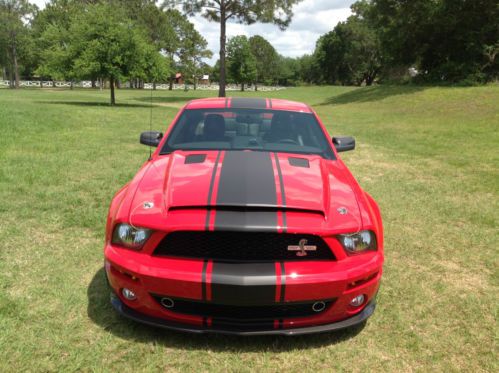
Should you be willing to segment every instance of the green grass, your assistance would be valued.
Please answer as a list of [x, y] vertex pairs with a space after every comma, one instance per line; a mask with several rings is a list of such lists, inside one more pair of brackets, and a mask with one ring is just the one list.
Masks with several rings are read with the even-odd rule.
[[[104, 281], [102, 246], [107, 207], [115, 191], [132, 177], [148, 155], [148, 149], [138, 143], [139, 132], [149, 129], [149, 91], [117, 91], [118, 107], [107, 107], [108, 92], [85, 90], [0, 90], [0, 371], [233, 371], [311, 371], [328, 370], [351, 371], [498, 371], [498, 329], [499, 123], [499, 86], [465, 88], [387, 87], [362, 88], [316, 87], [290, 89], [269, 95], [308, 102], [317, 110], [332, 134], [354, 135], [359, 149], [342, 157], [364, 187], [379, 203], [384, 217], [386, 262], [377, 311], [362, 330], [293, 338], [232, 338], [220, 336], [193, 336], [153, 329], [122, 319], [112, 311]], [[152, 127], [163, 131], [185, 100], [214, 93], [156, 91], [153, 98]]]

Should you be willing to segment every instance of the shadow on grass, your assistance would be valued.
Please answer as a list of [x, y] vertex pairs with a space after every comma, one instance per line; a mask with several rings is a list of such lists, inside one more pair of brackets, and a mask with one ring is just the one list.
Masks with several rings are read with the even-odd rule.
[[405, 85], [395, 86], [379, 86], [375, 86], [358, 88], [339, 95], [328, 98], [328, 99], [319, 105], [336, 105], [354, 103], [359, 103], [379, 101], [392, 96], [405, 95], [412, 94], [428, 88], [423, 86], [409, 86]]
[[365, 323], [349, 329], [330, 333], [290, 337], [282, 336], [266, 336], [244, 337], [207, 334], [190, 334], [156, 328], [129, 320], [117, 314], [110, 302], [109, 289], [106, 283], [104, 269], [100, 269], [93, 278], [87, 289], [88, 303], [87, 313], [90, 319], [100, 327], [118, 337], [140, 343], [148, 343], [153, 341], [166, 347], [187, 350], [204, 350], [230, 352], [238, 353], [242, 350], [249, 352], [269, 351], [280, 352], [298, 349], [312, 348], [340, 343], [354, 337], [363, 330]]
[[[37, 101], [37, 103], [47, 104], [68, 105], [76, 106], [91, 107], [113, 107], [107, 102], [101, 102], [79, 101]], [[137, 108], [148, 108], [151, 106], [144, 104], [121, 103], [115, 103], [114, 107]]]

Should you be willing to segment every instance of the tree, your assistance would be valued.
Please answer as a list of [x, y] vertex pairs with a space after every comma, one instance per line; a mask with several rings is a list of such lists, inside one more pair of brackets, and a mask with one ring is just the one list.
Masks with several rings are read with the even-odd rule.
[[257, 65], [256, 60], [251, 51], [250, 44], [246, 36], [236, 36], [228, 40], [227, 51], [228, 65], [231, 77], [238, 83], [241, 84], [241, 90], [244, 91], [245, 84], [250, 83], [255, 81], [257, 74]]
[[207, 40], [197, 31], [192, 23], [188, 21], [187, 17], [177, 10], [169, 8], [163, 4], [161, 10], [166, 22], [171, 28], [173, 32], [163, 39], [161, 46], [163, 50], [169, 58], [171, 66], [175, 67], [170, 77], [170, 90], [173, 90], [173, 82], [175, 78], [175, 72], [181, 71], [185, 78], [189, 78], [197, 74], [201, 66], [201, 60], [204, 58], [211, 58], [212, 52], [207, 49]]
[[29, 39], [29, 30], [28, 26], [36, 12], [37, 8], [26, 0], [0, 0], [0, 46], [4, 45], [2, 53], [6, 56], [5, 60], [9, 65], [11, 73], [11, 87], [19, 88], [20, 75], [19, 72], [19, 56], [21, 51]]
[[279, 56], [279, 66], [277, 80], [278, 84], [285, 86], [294, 85], [298, 82], [300, 74], [299, 75], [300, 66], [298, 60], [294, 58], [289, 57]]
[[178, 65], [186, 83], [192, 79], [195, 87], [197, 86], [197, 77], [199, 74], [203, 65], [202, 59], [212, 57], [212, 52], [207, 47], [208, 44], [206, 40], [195, 28], [193, 24], [186, 19], [182, 19], [179, 23], [178, 31], [177, 35], [179, 39], [178, 47], [176, 53], [178, 57]]
[[226, 22], [232, 19], [241, 24], [252, 24], [256, 22], [271, 23], [275, 24], [280, 28], [284, 30], [290, 23], [292, 16], [292, 6], [302, 0], [274, 0], [270, 1], [260, 0], [168, 0], [164, 2], [172, 6], [181, 4], [184, 10], [187, 14], [192, 15], [199, 13], [205, 18], [209, 20], [220, 24], [220, 80], [219, 97], [225, 97], [226, 70]]
[[371, 85], [379, 72], [381, 65], [381, 59], [380, 44], [377, 35], [374, 30], [370, 28], [367, 22], [357, 16], [350, 16], [346, 22], [339, 23], [332, 31], [322, 36], [317, 43], [315, 54], [315, 58], [319, 67], [323, 74], [323, 80], [330, 84], [340, 83], [347, 85], [354, 84], [359, 85], [364, 82], [368, 85]]
[[417, 1], [397, 0], [362, 0], [353, 5], [353, 10], [370, 24], [371, 28], [376, 30], [381, 43], [385, 64], [389, 66], [415, 66], [424, 73], [419, 78], [431, 81], [455, 82], [468, 79], [474, 81], [488, 81], [498, 78], [499, 64], [493, 52], [489, 53], [497, 45], [499, 38], [499, 29], [497, 21], [499, 17], [499, 8], [496, 0], [421, 0]]
[[97, 76], [109, 79], [111, 92], [110, 101], [111, 105], [115, 105], [115, 85], [116, 81], [130, 75], [145, 75], [149, 72], [153, 76], [157, 71], [156, 67], [146, 66], [146, 62], [151, 63], [162, 61], [158, 59], [151, 59], [150, 56], [153, 52], [148, 46], [147, 40], [139, 28], [119, 10], [106, 4], [98, 4], [86, 7], [86, 12], [79, 14], [73, 19], [69, 30], [71, 35], [70, 44], [71, 53], [74, 57], [73, 62], [73, 70], [76, 76], [82, 78], [90, 76]]
[[276, 80], [278, 67], [279, 58], [278, 54], [274, 48], [266, 39], [259, 35], [255, 35], [249, 39], [252, 54], [253, 54], [256, 60], [256, 65], [257, 75], [254, 83], [261, 82], [268, 84], [272, 84]]

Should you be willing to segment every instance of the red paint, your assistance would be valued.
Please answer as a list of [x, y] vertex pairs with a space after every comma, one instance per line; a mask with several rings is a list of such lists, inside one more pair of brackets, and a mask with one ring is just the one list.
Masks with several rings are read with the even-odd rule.
[[[150, 160], [145, 163], [132, 180], [117, 193], [111, 203], [107, 220], [105, 250], [106, 270], [111, 286], [125, 304], [144, 314], [193, 325], [202, 325], [203, 318], [169, 311], [158, 304], [149, 293], [153, 293], [202, 301], [204, 285], [207, 301], [212, 299], [212, 281], [213, 262], [209, 260], [206, 273], [206, 285], [202, 284], [203, 260], [156, 257], [152, 255], [157, 244], [170, 232], [178, 230], [206, 230], [208, 205], [212, 207], [208, 221], [210, 230], [214, 230], [218, 185], [225, 152], [221, 152], [218, 167], [214, 170], [218, 151], [177, 151], [168, 155], [159, 155], [160, 145]], [[283, 290], [286, 302], [295, 302], [336, 298], [334, 305], [326, 311], [315, 316], [296, 319], [284, 318], [282, 326], [286, 328], [324, 324], [342, 320], [359, 312], [363, 307], [352, 309], [349, 305], [350, 299], [359, 294], [365, 294], [369, 300], [373, 299], [378, 289], [382, 273], [383, 255], [383, 230], [380, 212], [376, 203], [359, 185], [334, 150], [337, 160], [328, 160], [316, 155], [277, 154], [282, 174], [286, 207], [298, 210], [285, 212], [288, 233], [321, 235], [328, 244], [336, 257], [336, 261], [289, 261], [285, 263], [285, 284], [281, 284], [281, 263], [275, 263], [276, 275], [275, 301], [279, 302]], [[138, 252], [118, 247], [110, 243], [114, 227], [119, 221], [153, 229], [154, 233], [142, 250]], [[363, 229], [370, 229], [377, 235], [378, 251], [348, 257], [336, 238], [336, 234], [351, 233]], [[207, 108], [225, 108], [232, 100], [218, 99], [193, 100], [181, 110]], [[272, 99], [272, 109], [315, 113], [306, 105], [289, 101]], [[277, 208], [281, 208], [284, 204], [275, 156], [271, 153], [276, 189]], [[125, 286], [135, 291], [139, 299], [131, 302], [124, 299], [119, 292]], [[206, 154], [206, 160], [201, 163], [185, 164], [185, 157], [192, 154]], [[303, 158], [309, 160], [310, 168], [290, 166], [289, 157]], [[209, 186], [215, 170], [215, 179], [211, 198], [208, 202]], [[154, 208], [147, 210], [141, 208], [145, 201], [154, 202]], [[348, 215], [340, 215], [337, 210], [342, 206], [348, 209]], [[283, 212], [278, 211], [278, 225], [283, 226]], [[325, 135], [329, 137], [325, 128], [319, 120]], [[207, 318], [207, 323], [211, 326], [213, 319]], [[274, 321], [274, 326], [279, 328], [280, 322]], [[171, 125], [162, 142], [166, 141]]]

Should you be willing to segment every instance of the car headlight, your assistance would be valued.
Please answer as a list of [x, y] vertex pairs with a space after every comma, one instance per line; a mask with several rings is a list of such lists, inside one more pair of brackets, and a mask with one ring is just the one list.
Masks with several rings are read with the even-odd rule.
[[355, 233], [349, 234], [342, 234], [337, 236], [344, 249], [346, 250], [347, 254], [355, 254], [360, 253], [371, 250], [377, 250], [377, 244], [375, 234], [371, 231], [366, 230]]
[[112, 239], [112, 243], [132, 249], [137, 250], [141, 249], [146, 242], [149, 238], [152, 232], [151, 230], [143, 228], [137, 228], [125, 223], [115, 225]]

